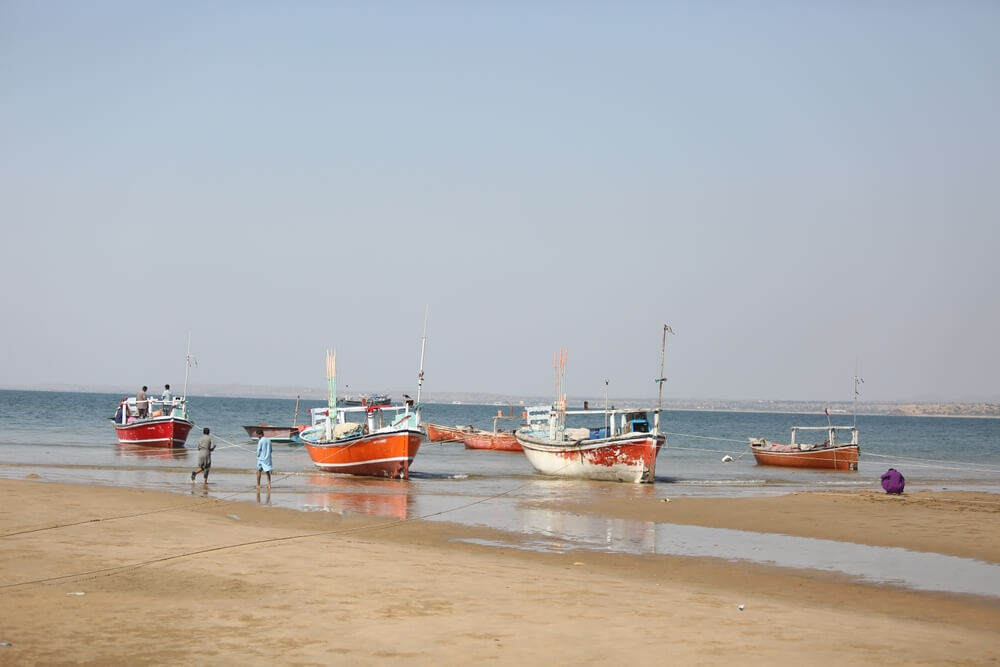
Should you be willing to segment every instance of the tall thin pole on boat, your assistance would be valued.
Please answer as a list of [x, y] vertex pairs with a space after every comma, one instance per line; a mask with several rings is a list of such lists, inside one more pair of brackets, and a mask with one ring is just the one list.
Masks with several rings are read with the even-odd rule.
[[668, 333], [674, 334], [672, 328], [668, 325], [664, 323], [661, 346], [661, 362], [660, 375], [657, 379], [658, 387], [658, 401], [654, 424], [654, 428], [658, 433], [660, 425], [660, 417], [662, 409], [662, 393], [663, 383], [668, 379], [664, 376], [665, 368], [665, 346]]
[[297, 418], [299, 407], [300, 395], [297, 395], [294, 413], [293, 420], [293, 427], [297, 427]]
[[854, 423], [853, 425], [856, 429], [857, 415], [857, 405], [859, 393], [859, 384], [863, 384], [864, 380], [858, 374], [857, 367], [856, 363], [856, 372], [854, 378]]
[[326, 360], [328, 383], [328, 417], [326, 423], [326, 441], [332, 440], [332, 422], [337, 416], [336, 366], [336, 353], [335, 348], [333, 350], [327, 349], [326, 354]]
[[420, 365], [418, 373], [418, 385], [416, 403], [417, 409], [418, 411], [421, 404], [421, 400], [422, 386], [424, 378], [424, 359], [426, 340], [427, 324], [429, 308], [429, 305], [425, 305], [425, 316], [423, 332], [421, 346]]
[[609, 422], [610, 418], [609, 411], [609, 381], [606, 377], [605, 382], [605, 427], [608, 428], [608, 436], [611, 435]]
[[191, 346], [191, 333], [189, 330], [189, 334], [185, 362], [185, 372], [183, 392], [183, 405], [182, 403], [183, 418], [187, 420], [187, 394], [189, 371], [192, 361], [190, 350]]

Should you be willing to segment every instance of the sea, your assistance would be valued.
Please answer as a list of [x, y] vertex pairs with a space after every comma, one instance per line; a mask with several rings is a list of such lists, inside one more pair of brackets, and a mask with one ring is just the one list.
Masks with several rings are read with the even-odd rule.
[[[698, 555], [731, 542], [735, 548], [758, 538], [732, 531], [678, 527], [624, 519], [601, 519], [543, 509], [547, 501], [574, 501], [594, 497], [655, 498], [665, 502], [683, 496], [742, 498], [812, 491], [881, 491], [880, 476], [891, 467], [905, 475], [906, 491], [959, 490], [1000, 494], [1000, 419], [853, 415], [830, 415], [834, 425], [858, 425], [861, 453], [858, 472], [782, 468], [757, 465], [748, 447], [752, 436], [787, 443], [792, 426], [824, 426], [827, 415], [750, 412], [664, 411], [660, 422], [668, 440], [657, 459], [655, 483], [645, 485], [550, 478], [537, 474], [522, 453], [468, 450], [460, 443], [425, 443], [415, 458], [409, 480], [389, 480], [339, 475], [317, 471], [301, 445], [274, 443], [273, 489], [269, 491], [255, 489], [255, 444], [245, 432], [244, 425], [308, 423], [308, 409], [322, 404], [292, 399], [189, 396], [189, 417], [196, 423], [184, 448], [164, 449], [119, 445], [111, 419], [122, 396], [118, 394], [0, 390], [0, 477], [148, 489], [242, 501], [306, 511], [413, 520], [447, 521], [491, 528], [511, 534], [511, 539], [482, 545], [549, 551], [571, 548], [624, 553]], [[854, 553], [841, 543], [836, 552], [845, 554], [841, 566], [831, 562], [831, 549], [821, 541], [775, 535], [770, 547], [757, 545], [752, 560], [791, 567], [820, 567], [882, 582], [886, 574], [861, 568], [858, 563], [883, 561], [880, 557]], [[492, 429], [494, 415], [520, 414], [524, 406], [425, 403], [421, 408], [424, 422]], [[965, 560], [934, 554], [926, 564], [913, 566], [915, 581], [899, 583], [898, 573], [891, 578], [895, 584], [963, 592], [954, 573], [970, 566]], [[196, 442], [207, 425], [217, 445], [208, 486], [189, 480], [197, 464]], [[991, 595], [1000, 596], [1000, 566], [984, 564], [988, 572], [971, 571], [968, 585], [981, 595], [983, 575], [998, 583]], [[786, 562], [794, 551], [799, 559], [812, 548], [816, 549], [816, 563]], [[600, 412], [586, 422], [571, 425], [601, 426]], [[951, 572], [944, 582], [935, 582], [936, 570]], [[779, 538], [795, 540], [797, 547], [777, 542]]]

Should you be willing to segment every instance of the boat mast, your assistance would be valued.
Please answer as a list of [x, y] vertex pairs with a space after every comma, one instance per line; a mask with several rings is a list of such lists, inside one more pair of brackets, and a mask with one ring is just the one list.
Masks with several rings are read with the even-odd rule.
[[610, 423], [609, 404], [609, 381], [606, 377], [605, 382], [605, 427], [609, 430], [607, 431], [609, 438], [611, 435]]
[[856, 370], [854, 378], [854, 422], [853, 427], [856, 428], [857, 416], [857, 405], [859, 393], [859, 384], [863, 384], [864, 380], [858, 374], [857, 367], [856, 363]]
[[325, 435], [328, 442], [332, 439], [332, 421], [336, 418], [337, 412], [336, 371], [336, 353], [335, 348], [333, 350], [327, 349], [326, 354], [326, 360], [328, 383], [328, 418], [326, 422], [326, 431]]
[[[424, 359], [426, 340], [427, 323], [429, 307], [429, 305], [425, 307], [425, 318], [421, 345], [420, 364], [418, 375], [418, 385], [416, 402], [417, 410], [418, 410], [421, 403], [422, 386], [424, 378]], [[417, 421], [419, 425], [419, 417]]]
[[190, 351], [191, 343], [191, 333], [189, 330], [189, 334], [185, 362], [185, 372], [183, 392], [183, 399], [182, 406], [183, 418], [187, 420], [187, 393], [189, 370], [192, 363], [192, 359]]
[[658, 384], [658, 401], [657, 408], [654, 419], [654, 430], [659, 432], [660, 422], [660, 416], [662, 408], [662, 391], [663, 383], [668, 379], [664, 376], [665, 366], [665, 348], [667, 333], [674, 333], [670, 325], [664, 324], [661, 345], [661, 361], [660, 376], [656, 381]]

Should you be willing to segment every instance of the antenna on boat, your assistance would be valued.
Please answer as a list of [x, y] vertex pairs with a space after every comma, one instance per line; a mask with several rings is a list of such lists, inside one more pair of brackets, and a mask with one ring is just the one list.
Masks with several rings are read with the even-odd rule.
[[421, 399], [422, 386], [424, 378], [424, 359], [426, 340], [427, 324], [429, 308], [429, 305], [425, 305], [425, 316], [422, 340], [421, 345], [420, 365], [418, 375], [418, 387], [417, 392], [416, 405], [420, 407]]
[[856, 364], [856, 372], [854, 378], [854, 427], [856, 427], [857, 415], [857, 405], [859, 393], [859, 384], [863, 384], [864, 380], [858, 375], [857, 366]]
[[608, 433], [610, 436], [610, 426], [609, 421], [610, 417], [609, 412], [609, 400], [608, 396], [609, 390], [609, 381], [606, 377], [605, 382], [605, 427], [609, 429]]
[[654, 424], [654, 430], [659, 431], [660, 414], [662, 409], [662, 391], [663, 383], [668, 379], [664, 376], [665, 362], [665, 348], [667, 333], [675, 334], [670, 325], [664, 324], [661, 346], [661, 368], [660, 377], [656, 379], [658, 386], [658, 401]]
[[188, 378], [189, 374], [189, 370], [191, 366], [192, 360], [190, 352], [191, 342], [191, 333], [189, 333], [186, 356], [185, 361], [186, 366], [185, 371], [184, 385], [183, 396], [186, 401], [187, 394]]

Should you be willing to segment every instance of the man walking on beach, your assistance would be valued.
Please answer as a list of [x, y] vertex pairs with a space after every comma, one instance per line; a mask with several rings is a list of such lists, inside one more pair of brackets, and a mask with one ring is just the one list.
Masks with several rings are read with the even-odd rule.
[[261, 475], [262, 472], [266, 473], [267, 481], [267, 488], [271, 489], [272, 453], [271, 440], [265, 437], [262, 429], [257, 429], [258, 442], [256, 451], [257, 455], [257, 464], [256, 489], [260, 489]]
[[191, 482], [193, 483], [199, 473], [203, 473], [204, 477], [204, 483], [206, 486], [211, 465], [211, 455], [215, 448], [214, 442], [210, 436], [210, 429], [206, 426], [203, 430], [203, 435], [199, 440], [197, 444], [198, 454], [199, 457], [198, 462], [199, 468], [191, 473]]

